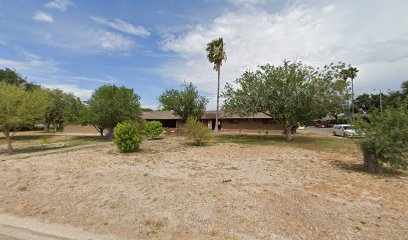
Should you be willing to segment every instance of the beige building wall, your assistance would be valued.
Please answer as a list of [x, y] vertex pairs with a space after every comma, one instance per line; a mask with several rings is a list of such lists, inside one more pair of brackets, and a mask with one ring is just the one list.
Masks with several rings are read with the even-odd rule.
[[64, 126], [64, 132], [67, 133], [71, 133], [88, 134], [92, 134], [99, 135], [99, 132], [92, 126], [73, 125], [66, 125], [68, 126]]
[[260, 130], [283, 130], [283, 125], [275, 122], [271, 123], [266, 119], [238, 119], [234, 120], [238, 122], [234, 123], [233, 124], [234, 119], [223, 119], [222, 122], [222, 128], [225, 129], [233, 129], [237, 130], [241, 129]]

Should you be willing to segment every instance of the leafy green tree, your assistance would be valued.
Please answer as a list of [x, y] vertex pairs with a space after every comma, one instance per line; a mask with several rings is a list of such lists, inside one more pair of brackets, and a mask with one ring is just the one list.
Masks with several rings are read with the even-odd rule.
[[184, 83], [181, 90], [169, 89], [171, 90], [165, 90], [158, 98], [164, 111], [173, 111], [175, 115], [181, 117], [183, 121], [186, 121], [188, 117], [192, 116], [200, 119], [204, 113], [206, 104], [209, 102], [205, 97], [200, 96], [195, 86], [191, 83]]
[[12, 138], [16, 132], [17, 132], [23, 127], [32, 126], [36, 121], [44, 119], [45, 110], [48, 106], [47, 98], [44, 90], [39, 88], [32, 91], [26, 91], [15, 85], [4, 83], [0, 83], [0, 129], [3, 133], [7, 141], [9, 154], [13, 151], [12, 144]]
[[142, 112], [152, 112], [153, 110], [154, 109], [148, 108], [141, 108]]
[[408, 101], [399, 108], [388, 108], [382, 113], [370, 114], [369, 121], [365, 121], [359, 120], [357, 125], [360, 131], [364, 133], [364, 137], [358, 142], [363, 152], [364, 164], [364, 168], [368, 171], [374, 173], [381, 172], [381, 165], [385, 163], [395, 168], [407, 168], [408, 164], [408, 112], [407, 107]]
[[211, 140], [212, 136], [210, 130], [201, 122], [196, 118], [192, 116], [190, 116], [187, 120], [186, 125], [187, 133], [189, 138], [193, 141], [194, 145], [199, 146], [205, 145], [205, 144]]
[[345, 63], [340, 62], [336, 64], [332, 63], [326, 65], [321, 69], [317, 68], [313, 74], [315, 78], [319, 79], [319, 84], [315, 87], [317, 87], [320, 95], [316, 100], [321, 101], [319, 105], [323, 108], [323, 113], [326, 115], [330, 115], [334, 116], [337, 122], [340, 115], [349, 112], [349, 103], [351, 96], [348, 91], [349, 87], [348, 81], [344, 80], [342, 73], [346, 67]]
[[401, 92], [402, 94], [405, 98], [408, 97], [408, 80], [406, 81], [404, 81], [401, 85]]
[[137, 128], [131, 123], [127, 122], [123, 123], [119, 123], [116, 127], [114, 131], [115, 131], [114, 143], [117, 145], [118, 149], [122, 152], [133, 152], [138, 150], [139, 149], [139, 145], [142, 141], [142, 137], [138, 132]]
[[369, 113], [376, 112], [380, 111], [381, 105], [381, 100], [383, 103], [383, 108], [385, 108], [385, 103], [387, 95], [380, 93], [382, 94], [381, 99], [382, 97], [382, 101], [380, 98], [380, 94], [369, 94], [365, 93], [358, 96], [355, 101], [355, 106], [358, 111], [362, 111], [364, 113]]
[[224, 62], [227, 58], [225, 51], [225, 45], [223, 39], [224, 38], [213, 39], [209, 44], [208, 42], [206, 50], [207, 54], [208, 61], [214, 64], [214, 70], [217, 71], [218, 76], [217, 93], [217, 99], [216, 120], [216, 125], [217, 125], [213, 131], [218, 132], [218, 124], [219, 106], [219, 102], [220, 76], [220, 72], [223, 60]]
[[347, 79], [351, 79], [351, 117], [351, 122], [355, 121], [354, 120], [354, 79], [357, 77], [358, 69], [354, 67], [349, 66], [348, 68], [344, 69], [341, 71], [341, 75], [342, 75], [344, 80], [347, 81]]
[[39, 86], [33, 83], [28, 82], [28, 81], [14, 70], [7, 68], [3, 69], [0, 69], [0, 83], [6, 83], [14, 85], [23, 89], [24, 90], [32, 90], [36, 88], [39, 88]]
[[118, 87], [114, 85], [104, 85], [95, 90], [90, 98], [87, 102], [87, 107], [84, 112], [84, 119], [83, 124], [92, 125], [99, 131], [102, 137], [104, 129], [109, 129], [111, 136], [113, 133], [113, 129], [118, 123], [126, 121], [141, 121], [141, 115], [140, 98], [132, 89], [124, 87]]
[[84, 106], [80, 99], [76, 97], [71, 93], [65, 93], [59, 89], [53, 89], [47, 91], [48, 100], [50, 103], [49, 107], [46, 111], [46, 114], [44, 124], [44, 131], [49, 132], [51, 123], [56, 127], [58, 131], [62, 131], [65, 123], [69, 123], [76, 124], [80, 123], [81, 114], [83, 110]]
[[[71, 93], [65, 93], [64, 97], [65, 101], [65, 105], [63, 109], [63, 117], [62, 122], [57, 122], [58, 125], [62, 125], [62, 123], [75, 124], [81, 124], [82, 122], [85, 105], [84, 104], [79, 97], [77, 97]], [[57, 127], [62, 130], [61, 126]]]
[[331, 98], [332, 94], [327, 93], [333, 86], [331, 78], [322, 78], [317, 70], [305, 65], [300, 62], [292, 63], [288, 61], [284, 61], [282, 65], [278, 66], [269, 65], [260, 66], [256, 72], [248, 71], [235, 81], [239, 88], [234, 88], [232, 84], [227, 84], [223, 96], [225, 98], [224, 109], [227, 114], [236, 114], [240, 116], [248, 116], [261, 112], [273, 118], [284, 126], [287, 141], [291, 141], [291, 130], [299, 123], [303, 124], [312, 120], [323, 116], [326, 112], [329, 106], [333, 105]]
[[148, 138], [152, 139], [156, 139], [162, 134], [164, 130], [162, 126], [161, 122], [157, 121], [151, 121], [146, 124], [146, 129], [145, 127], [144, 133]]

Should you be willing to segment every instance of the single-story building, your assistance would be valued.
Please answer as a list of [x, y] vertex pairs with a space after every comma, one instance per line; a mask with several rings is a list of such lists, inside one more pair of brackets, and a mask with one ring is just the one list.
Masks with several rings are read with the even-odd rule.
[[[223, 111], [219, 111], [219, 123], [220, 121], [219, 129], [225, 132], [254, 133], [268, 133], [277, 132], [281, 133], [284, 129], [283, 126], [272, 118], [264, 114], [260, 113], [246, 117], [240, 117], [236, 115], [225, 115]], [[143, 112], [143, 120], [148, 121], [160, 121], [164, 128], [170, 129], [174, 128], [175, 129], [181, 127], [185, 124], [180, 117], [176, 116], [170, 111], [152, 111], [152, 112]], [[99, 134], [93, 126], [68, 125], [64, 127], [64, 132], [69, 133], [94, 134]], [[209, 129], [214, 130], [215, 126], [215, 119], [216, 111], [206, 111], [202, 116], [201, 120]]]
[[[258, 113], [254, 115], [246, 117], [240, 117], [236, 115], [225, 115], [223, 111], [219, 111], [219, 123], [220, 121], [219, 129], [224, 131], [235, 132], [239, 131], [240, 132], [244, 131], [248, 132], [261, 131], [275, 131], [273, 130], [281, 131], [283, 130], [283, 126], [272, 118], [262, 113]], [[154, 111], [150, 112], [143, 112], [143, 119], [146, 121], [160, 121], [165, 128], [177, 128], [183, 126], [183, 122], [181, 118], [173, 114], [173, 112], [167, 111]], [[215, 127], [215, 121], [216, 111], [206, 111], [203, 115], [201, 119], [202, 122], [207, 125], [209, 129], [213, 130]]]

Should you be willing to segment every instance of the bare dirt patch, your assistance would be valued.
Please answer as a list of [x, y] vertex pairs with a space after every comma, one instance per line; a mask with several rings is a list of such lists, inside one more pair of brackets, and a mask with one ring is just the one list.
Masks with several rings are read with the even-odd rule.
[[129, 154], [120, 154], [113, 145], [102, 148], [81, 150], [17, 160], [0, 161], [0, 212], [33, 217], [49, 222], [69, 224], [103, 234], [111, 234], [130, 239], [192, 239], [246, 239], [250, 238], [271, 239], [317, 239], [402, 239], [408, 235], [408, 177], [404, 174], [375, 176], [359, 171], [353, 167], [361, 162], [358, 155], [270, 145], [253, 145], [221, 143], [205, 147], [194, 147], [187, 145], [183, 137], [168, 137], [161, 140], [143, 142], [141, 152]]

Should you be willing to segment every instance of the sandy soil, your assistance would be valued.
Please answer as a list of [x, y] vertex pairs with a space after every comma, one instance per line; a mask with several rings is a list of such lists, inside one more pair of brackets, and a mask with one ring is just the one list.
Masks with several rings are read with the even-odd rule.
[[111, 234], [127, 239], [312, 239], [408, 239], [408, 178], [406, 174], [375, 176], [359, 171], [355, 164], [360, 164], [360, 156], [269, 146], [222, 144], [198, 148], [186, 145], [184, 138], [168, 137], [162, 140], [144, 142], [140, 153], [120, 154], [113, 145], [96, 148], [0, 162], [0, 213], [14, 214], [18, 216], [31, 216], [47, 222], [68, 224], [102, 234]]

